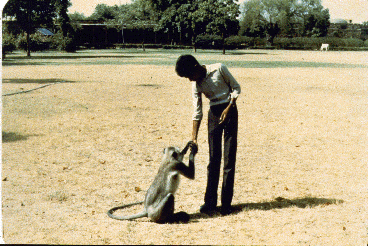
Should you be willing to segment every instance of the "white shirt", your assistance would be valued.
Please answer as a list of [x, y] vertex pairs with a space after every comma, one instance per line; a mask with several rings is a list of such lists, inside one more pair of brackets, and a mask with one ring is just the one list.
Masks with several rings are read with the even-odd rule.
[[231, 98], [237, 98], [241, 91], [240, 86], [235, 79], [231, 74], [225, 65], [218, 63], [217, 64], [207, 65], [206, 66], [207, 73], [204, 79], [198, 83], [194, 82], [192, 86], [193, 92], [193, 101], [194, 109], [193, 120], [200, 120], [203, 118], [202, 101], [202, 92], [210, 101], [210, 106], [226, 103], [230, 102]]

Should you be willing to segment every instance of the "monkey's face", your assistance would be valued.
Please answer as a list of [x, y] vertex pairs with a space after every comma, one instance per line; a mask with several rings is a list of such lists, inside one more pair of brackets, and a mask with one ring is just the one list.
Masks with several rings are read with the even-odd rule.
[[183, 155], [181, 153], [180, 149], [176, 147], [168, 147], [166, 148], [165, 148], [163, 152], [164, 154], [163, 159], [173, 158], [177, 160], [182, 161], [183, 159]]

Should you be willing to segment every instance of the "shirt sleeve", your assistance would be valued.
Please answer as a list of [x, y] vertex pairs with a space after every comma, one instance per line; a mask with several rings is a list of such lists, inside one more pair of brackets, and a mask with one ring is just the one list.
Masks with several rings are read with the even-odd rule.
[[238, 98], [238, 97], [241, 92], [241, 88], [239, 84], [229, 71], [225, 65], [221, 64], [220, 71], [220, 72], [224, 79], [225, 83], [226, 83], [230, 86], [231, 90], [231, 93], [230, 91], [231, 98]]
[[198, 91], [197, 85], [194, 81], [192, 86], [193, 94], [193, 105], [194, 107], [193, 120], [197, 120], [198, 121], [202, 120], [203, 116], [202, 101], [202, 93]]

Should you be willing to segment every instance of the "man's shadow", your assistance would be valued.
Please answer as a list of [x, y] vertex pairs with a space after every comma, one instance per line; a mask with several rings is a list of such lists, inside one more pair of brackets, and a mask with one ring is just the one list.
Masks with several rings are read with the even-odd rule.
[[[277, 197], [274, 201], [257, 203], [243, 203], [232, 205], [232, 211], [230, 215], [241, 213], [242, 211], [253, 210], [264, 210], [281, 209], [291, 207], [305, 208], [310, 207], [322, 206], [326, 206], [334, 204], [339, 204], [344, 202], [343, 200], [320, 198], [308, 197], [304, 198], [288, 199], [281, 197]], [[190, 214], [190, 222], [196, 222], [197, 219], [206, 218], [213, 218], [223, 216], [218, 212], [211, 215], [204, 214], [197, 212], [199, 213]], [[216, 209], [219, 211], [219, 208]]]

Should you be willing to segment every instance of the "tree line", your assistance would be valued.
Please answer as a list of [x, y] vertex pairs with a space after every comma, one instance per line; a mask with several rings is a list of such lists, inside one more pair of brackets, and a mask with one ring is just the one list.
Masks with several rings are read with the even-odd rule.
[[99, 4], [92, 15], [87, 18], [79, 13], [74, 13], [70, 15], [72, 20], [96, 20], [110, 24], [123, 25], [141, 29], [149, 28], [166, 33], [177, 43], [190, 42], [195, 45], [197, 36], [202, 34], [217, 35], [223, 40], [227, 37], [238, 33], [239, 27], [239, 23], [238, 19], [240, 13], [238, 4], [233, 0], [172, 0], [168, 1], [160, 0], [135, 0], [130, 4], [118, 6], [109, 6], [105, 4]]
[[[67, 11], [71, 4], [69, 0], [9, 0], [4, 7], [2, 14], [3, 20], [3, 49], [4, 47], [4, 41], [12, 40], [16, 35], [19, 40], [19, 42], [23, 47], [25, 43], [28, 57], [30, 55], [31, 35], [35, 33], [36, 28], [42, 27], [51, 28], [57, 27], [58, 31], [55, 38], [58, 42], [57, 43], [58, 48], [68, 51], [75, 51], [76, 49], [74, 44], [75, 36], [75, 31], [70, 22], [70, 19]], [[4, 19], [9, 20], [13, 20], [16, 24], [9, 28], [4, 21]]]
[[4, 30], [16, 35], [27, 32], [28, 37], [37, 27], [56, 28], [60, 43], [60, 49], [72, 51], [77, 48], [72, 44], [75, 38], [75, 28], [72, 23], [81, 20], [93, 20], [108, 24], [123, 25], [138, 29], [152, 28], [156, 31], [166, 32], [177, 43], [190, 43], [196, 48], [199, 39], [204, 36], [218, 37], [214, 39], [223, 45], [226, 38], [235, 35], [265, 38], [272, 45], [276, 37], [326, 37], [330, 21], [329, 10], [323, 7], [320, 0], [249, 0], [240, 5], [234, 0], [133, 0], [130, 4], [110, 6], [103, 4], [97, 5], [92, 15], [88, 17], [76, 12], [67, 14], [67, 10], [71, 5], [70, 0], [9, 0], [3, 11], [3, 18], [10, 17], [19, 24], [19, 30]]
[[164, 31], [176, 38], [178, 42], [185, 40], [191, 40], [195, 46], [198, 36], [209, 35], [220, 37], [223, 44], [225, 38], [235, 35], [266, 38], [272, 46], [275, 36], [292, 37], [322, 37], [327, 35], [327, 31], [330, 24], [330, 19], [329, 10], [323, 7], [320, 0], [248, 0], [240, 6], [237, 1], [229, 0], [136, 0], [131, 4], [120, 6], [108, 6], [105, 4], [101, 4], [96, 7], [95, 11], [91, 16], [87, 18], [78, 13], [70, 14], [71, 18], [75, 20], [84, 20], [89, 19], [112, 23], [124, 23], [138, 28], [142, 28], [149, 23], [154, 25], [156, 31]]

